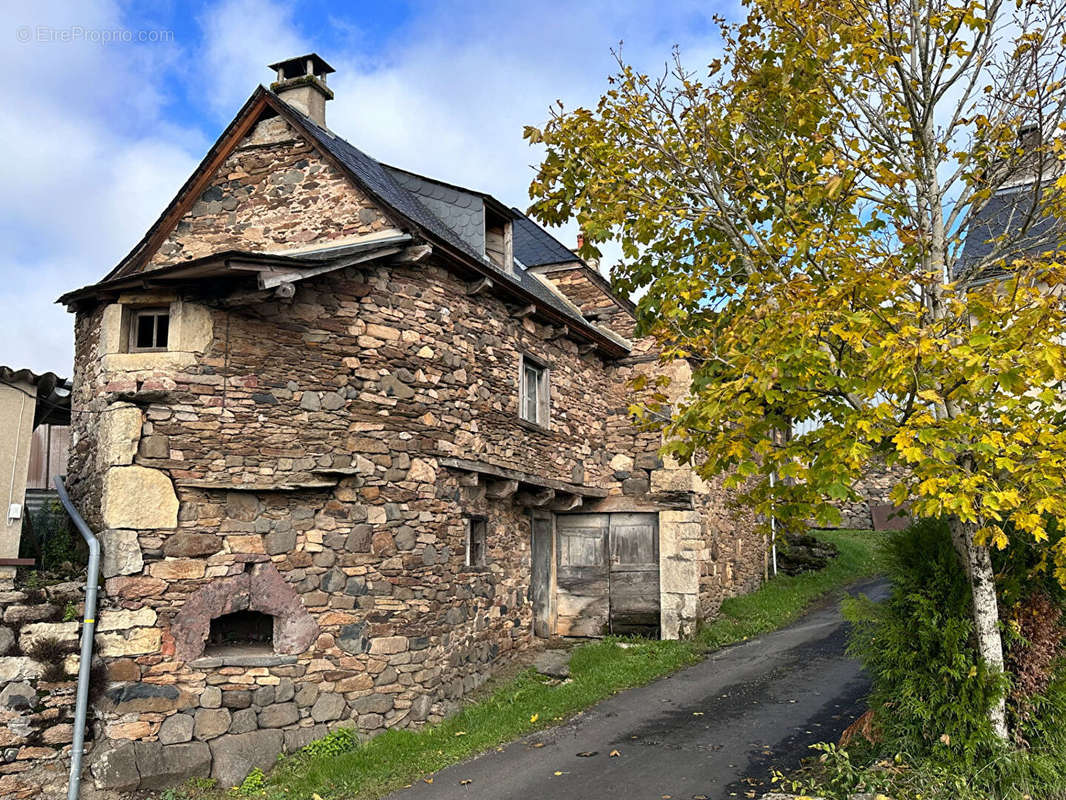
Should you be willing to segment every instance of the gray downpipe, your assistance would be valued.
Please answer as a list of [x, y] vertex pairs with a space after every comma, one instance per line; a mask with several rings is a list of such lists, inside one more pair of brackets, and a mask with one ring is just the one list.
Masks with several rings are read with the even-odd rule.
[[61, 476], [55, 476], [54, 482], [60, 501], [89, 547], [89, 555], [84, 614], [81, 636], [81, 644], [70, 772], [67, 796], [68, 800], [77, 800], [80, 788], [90, 675], [94, 637], [100, 557], [100, 544], [70, 499]]

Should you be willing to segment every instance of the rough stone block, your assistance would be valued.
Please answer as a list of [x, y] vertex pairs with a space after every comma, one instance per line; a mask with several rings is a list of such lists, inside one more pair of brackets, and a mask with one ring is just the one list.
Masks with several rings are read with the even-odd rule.
[[343, 695], [331, 692], [320, 694], [311, 711], [311, 718], [317, 722], [325, 722], [340, 719], [343, 715], [346, 709], [346, 702]]
[[119, 466], [110, 468], [104, 473], [101, 506], [101, 512], [104, 523], [109, 529], [172, 529], [177, 527], [178, 502], [171, 479], [161, 471], [140, 466]]
[[181, 702], [181, 693], [176, 686], [139, 682], [109, 688], [105, 696], [114, 703], [114, 710], [117, 714], [150, 712], [151, 713], [161, 713], [176, 710]]
[[233, 711], [229, 733], [234, 734], [247, 733], [258, 729], [257, 713], [254, 709], [249, 708]]
[[260, 728], [279, 728], [296, 723], [299, 719], [299, 711], [295, 703], [280, 703], [268, 707], [259, 712], [258, 719]]
[[137, 766], [135, 746], [133, 742], [123, 742], [123, 743], [94, 752], [90, 769], [97, 789], [123, 792], [135, 790], [140, 783], [140, 775]]
[[194, 719], [192, 715], [180, 713], [167, 717], [161, 725], [158, 734], [159, 740], [163, 745], [187, 742], [192, 739], [194, 731]]
[[370, 653], [373, 655], [386, 655], [395, 654], [407, 651], [408, 647], [408, 639], [404, 636], [391, 636], [389, 637], [377, 637], [371, 640]]
[[176, 559], [168, 559], [152, 563], [149, 569], [151, 576], [165, 581], [198, 579], [205, 575], [206, 567], [206, 562], [199, 559], [178, 558]]
[[100, 538], [102, 547], [101, 570], [104, 577], [109, 578], [119, 575], [128, 575], [140, 572], [143, 568], [143, 558], [137, 532], [132, 530], [110, 529], [102, 532]]
[[223, 546], [221, 538], [213, 534], [188, 531], [181, 531], [165, 539], [163, 549], [164, 555], [172, 558], [206, 556], [219, 552]]
[[[122, 631], [138, 627], [150, 627], [156, 624], [157, 614], [152, 608], [145, 607], [134, 611], [124, 610], [106, 610], [99, 613], [96, 631]], [[78, 623], [69, 623], [75, 625]]]
[[111, 466], [132, 464], [142, 432], [143, 415], [140, 408], [131, 404], [123, 404], [110, 407], [99, 416], [98, 429], [98, 463], [103, 468]]
[[27, 657], [17, 656], [0, 657], [0, 685], [15, 681], [35, 680], [40, 678], [44, 668], [42, 664]]
[[194, 730], [193, 734], [196, 739], [206, 741], [220, 736], [228, 731], [232, 720], [230, 710], [225, 708], [217, 709], [201, 709], [196, 712], [194, 720]]
[[211, 775], [222, 787], [236, 786], [255, 767], [268, 771], [274, 764], [283, 747], [283, 734], [277, 730], [260, 730], [242, 734], [228, 734], [214, 740], [209, 744], [212, 758]]
[[79, 639], [80, 624], [76, 622], [58, 623], [41, 622], [26, 625], [20, 630], [19, 639], [19, 645], [23, 653], [32, 653], [35, 645], [45, 640], [54, 640], [64, 646], [72, 649], [77, 646]]
[[10, 628], [0, 627], [0, 657], [6, 654], [10, 651], [14, 644], [16, 639], [15, 634]]
[[99, 655], [106, 658], [138, 655], [142, 655], [160, 652], [162, 630], [149, 628], [138, 628], [124, 634], [119, 632], [98, 634], [95, 638]]
[[200, 742], [193, 742], [165, 745], [158, 742], [136, 742], [135, 746], [137, 758], [137, 768], [140, 774], [139, 789], [144, 790], [156, 790], [178, 785], [197, 777], [205, 777], [209, 774], [211, 765], [211, 752], [207, 744]]

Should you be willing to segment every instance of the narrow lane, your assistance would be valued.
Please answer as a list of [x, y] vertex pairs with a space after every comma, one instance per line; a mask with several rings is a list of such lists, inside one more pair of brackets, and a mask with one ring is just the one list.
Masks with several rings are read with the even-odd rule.
[[[835, 602], [818, 608], [787, 628], [714, 653], [703, 662], [649, 685], [618, 694], [561, 726], [534, 734], [501, 749], [437, 773], [432, 784], [422, 782], [389, 796], [395, 800], [659, 800], [712, 800], [758, 796], [767, 791], [770, 769], [795, 766], [815, 741], [836, 740], [845, 727], [864, 711], [863, 700], [869, 685], [858, 664], [845, 654], [847, 627]], [[879, 600], [888, 590], [882, 581], [870, 581], [853, 589]]]

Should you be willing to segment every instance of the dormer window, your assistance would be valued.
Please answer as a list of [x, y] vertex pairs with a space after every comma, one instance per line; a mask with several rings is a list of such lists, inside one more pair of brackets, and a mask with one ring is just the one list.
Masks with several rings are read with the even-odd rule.
[[170, 315], [169, 308], [145, 308], [132, 311], [129, 328], [129, 352], [141, 352], [164, 351], [168, 348]]
[[485, 254], [495, 265], [510, 270], [513, 260], [512, 224], [510, 218], [503, 215], [486, 204], [485, 211]]

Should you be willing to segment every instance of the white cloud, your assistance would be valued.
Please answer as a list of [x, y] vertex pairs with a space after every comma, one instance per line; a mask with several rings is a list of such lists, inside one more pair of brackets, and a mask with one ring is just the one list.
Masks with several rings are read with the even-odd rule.
[[[318, 46], [310, 33], [302, 34], [291, 6], [269, 0], [226, 0], [205, 6], [198, 19], [202, 41], [143, 46], [45, 43], [0, 46], [0, 68], [8, 78], [0, 89], [1, 107], [17, 112], [0, 115], [0, 132], [8, 155], [0, 169], [0, 232], [8, 246], [0, 256], [6, 311], [0, 318], [0, 363], [69, 373], [72, 360], [72, 318], [52, 302], [61, 292], [98, 280], [138, 241], [207, 150], [211, 141], [258, 83], [271, 81], [265, 64], [316, 49], [339, 70], [329, 81], [338, 96], [326, 109], [330, 127], [380, 160], [493, 193], [509, 205], [527, 206], [527, 189], [538, 154], [522, 140], [522, 126], [544, 122], [550, 104], [561, 97], [570, 106], [595, 103], [614, 64], [609, 50], [623, 39], [626, 57], [652, 72], [662, 67], [676, 41], [694, 68], [709, 61], [711, 35], [705, 4], [684, 0], [667, 6], [633, 0], [571, 4], [553, 1], [522, 3], [422, 2], [396, 33], [378, 41], [357, 16], [321, 20], [323, 37], [338, 44]], [[88, 0], [75, 6], [56, 2], [0, 11], [0, 37], [24, 25], [143, 28], [124, 17], [123, 7], [107, 0]], [[173, 120], [202, 118], [208, 135]], [[575, 241], [572, 225], [558, 235], [566, 244]], [[199, 104], [189, 111], [175, 107], [178, 100]], [[299, 18], [304, 31], [312, 31], [307, 17]]]
[[72, 371], [72, 316], [53, 303], [60, 293], [97, 280], [137, 241], [193, 167], [206, 144], [197, 132], [177, 128], [163, 118], [167, 89], [152, 77], [165, 73], [175, 58], [175, 48], [164, 45], [136, 47], [79, 41], [14, 41], [17, 31], [27, 25], [33, 39], [42, 30], [111, 30], [128, 27], [115, 3], [97, 0], [74, 7], [60, 3], [37, 3], [22, 9], [6, 8], [0, 17], [0, 36], [11, 36], [13, 41], [0, 49], [0, 70], [9, 78], [0, 85], [0, 104], [10, 112], [0, 115], [0, 132], [7, 154], [0, 167], [0, 233], [7, 244], [0, 256], [0, 273], [5, 279], [4, 312], [0, 317], [0, 364], [68, 374]]

